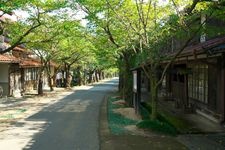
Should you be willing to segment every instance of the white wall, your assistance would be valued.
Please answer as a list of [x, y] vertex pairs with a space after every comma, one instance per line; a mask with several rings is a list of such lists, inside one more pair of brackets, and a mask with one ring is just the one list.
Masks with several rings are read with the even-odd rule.
[[7, 83], [8, 81], [8, 74], [9, 76], [8, 69], [8, 64], [0, 63], [0, 82]]

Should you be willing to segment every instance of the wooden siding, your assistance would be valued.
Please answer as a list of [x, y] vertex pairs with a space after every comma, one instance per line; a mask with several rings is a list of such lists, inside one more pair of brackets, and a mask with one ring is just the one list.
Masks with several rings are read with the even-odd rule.
[[173, 96], [176, 102], [176, 106], [179, 108], [183, 107], [184, 103], [185, 95], [185, 87], [184, 85], [186, 84], [179, 82], [177, 82], [173, 81], [172, 84], [172, 90]]
[[208, 65], [209, 68], [207, 69], [209, 69], [208, 74], [209, 72], [208, 78], [209, 76], [208, 82], [209, 86], [208, 87], [208, 108], [213, 111], [216, 111], [217, 109], [217, 94], [218, 96], [217, 91], [217, 81], [218, 69], [214, 66], [216, 65]]

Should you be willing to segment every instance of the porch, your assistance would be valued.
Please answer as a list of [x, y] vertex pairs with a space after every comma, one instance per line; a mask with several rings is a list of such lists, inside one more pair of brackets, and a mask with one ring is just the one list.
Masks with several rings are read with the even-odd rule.
[[[210, 111], [210, 109], [206, 109], [207, 107], [202, 105], [202, 110], [201, 107], [197, 107], [193, 104], [196, 104], [196, 101], [191, 101], [188, 97], [188, 86], [187, 77], [177, 76], [177, 81], [170, 81], [164, 80], [162, 84], [161, 90], [159, 92], [159, 99], [158, 103], [159, 107], [159, 111], [173, 117], [185, 122], [190, 126], [190, 133], [214, 133], [225, 132], [225, 128], [223, 124], [221, 124], [221, 115], [214, 111]], [[134, 105], [140, 105], [141, 102], [150, 102], [150, 94], [149, 81], [145, 76], [143, 71], [139, 68], [134, 70], [137, 71], [137, 85], [137, 89], [133, 91], [135, 96]], [[172, 87], [174, 88], [163, 86], [169, 83], [174, 86]], [[138, 106], [134, 106], [137, 111], [139, 110]], [[172, 76], [166, 78], [170, 79], [174, 79]], [[210, 99], [209, 102], [210, 102], [214, 99]], [[186, 131], [183, 133], [187, 133]], [[184, 98], [187, 97], [187, 99]]]
[[[182, 132], [185, 133], [221, 133], [221, 132], [225, 133], [225, 125], [215, 121], [216, 120], [213, 120], [212, 116], [207, 114], [207, 113], [191, 112], [187, 113], [187, 111], [184, 111], [181, 107], [177, 107], [177, 102], [173, 99], [168, 98], [170, 97], [160, 97], [158, 103], [159, 108], [159, 112], [167, 115], [177, 119], [182, 122], [187, 123], [187, 125], [190, 128], [185, 131]], [[144, 92], [141, 93], [141, 102], [149, 102], [150, 98], [149, 96], [149, 92], [144, 91]]]

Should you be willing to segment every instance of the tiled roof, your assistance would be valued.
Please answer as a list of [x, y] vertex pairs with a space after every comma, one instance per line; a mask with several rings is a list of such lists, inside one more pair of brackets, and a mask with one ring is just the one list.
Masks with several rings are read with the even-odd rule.
[[13, 49], [14, 50], [25, 52], [27, 52], [29, 51], [24, 48], [22, 48], [18, 46]]
[[[41, 61], [37, 59], [29, 58], [26, 59], [21, 59], [20, 62], [20, 67], [23, 68], [40, 67], [42, 66], [42, 65]], [[50, 64], [50, 65], [55, 67], [56, 65], [57, 67], [57, 64], [51, 61]]]
[[[0, 63], [19, 63], [21, 69], [22, 68], [26, 68], [41, 67], [42, 65], [41, 61], [38, 59], [29, 57], [27, 58], [20, 58], [19, 56], [19, 58], [12, 56], [14, 55], [1, 54], [0, 57]], [[14, 51], [18, 51], [25, 54], [31, 54], [33, 53], [29, 51], [22, 45], [20, 45], [16, 47], [12, 50]], [[4, 43], [5, 47], [9, 47], [10, 45], [9, 43], [5, 41]], [[50, 65], [55, 67], [56, 65], [57, 67], [57, 64], [51, 61], [50, 64]]]
[[[184, 49], [178, 57], [178, 58], [190, 56], [194, 55], [203, 54], [209, 54], [209, 55], [217, 53], [225, 52], [225, 36], [221, 36], [221, 37], [214, 38], [205, 42], [196, 44], [196, 45], [189, 46]], [[137, 67], [131, 69], [131, 71], [136, 70], [141, 68], [141, 64], [140, 63]], [[145, 61], [147, 62], [142, 63], [142, 65], [147, 65], [152, 63], [149, 61]], [[173, 56], [177, 53], [176, 52], [174, 53], [173, 53], [166, 54], [172, 57]], [[165, 62], [167, 62], [166, 60]]]
[[[18, 51], [26, 53], [32, 53], [26, 49], [21, 45], [20, 45], [18, 46], [17, 46], [12, 50], [17, 51]], [[9, 42], [6, 42], [5, 40], [4, 44], [6, 47], [10, 47], [10, 46]]]
[[205, 53], [206, 51], [225, 43], [225, 36], [221, 37], [220, 37], [209, 40], [205, 42], [201, 43], [191, 46], [186, 47], [183, 51], [180, 56], [183, 56], [188, 55]]
[[[13, 47], [13, 51], [17, 51], [22, 52], [27, 54], [31, 54], [32, 52], [25, 48], [26, 47], [22, 44], [20, 45], [19, 45], [14, 48]], [[10, 39], [6, 37], [4, 39], [4, 43], [3, 44], [6, 48], [10, 47]]]
[[21, 60], [20, 65], [21, 68], [25, 68], [38, 67], [42, 66], [41, 62], [39, 60], [31, 59], [23, 59], [25, 60]]
[[[20, 59], [15, 57], [11, 55], [5, 54], [0, 54], [0, 63], [19, 63], [21, 69], [22, 68], [30, 68], [37, 67], [41, 67], [42, 65], [40, 61], [41, 60], [30, 58], [24, 59]], [[57, 67], [57, 64], [51, 61], [50, 64], [50, 65], [55, 67], [56, 65]]]
[[4, 54], [0, 54], [0, 62], [3, 63], [19, 63], [20, 61], [15, 57], [11, 55]]
[[23, 68], [38, 67], [40, 67], [42, 65], [40, 61], [38, 60], [33, 59], [29, 58], [25, 59], [20, 59], [15, 57], [11, 55], [5, 54], [0, 54], [0, 63], [19, 63], [20, 67]]

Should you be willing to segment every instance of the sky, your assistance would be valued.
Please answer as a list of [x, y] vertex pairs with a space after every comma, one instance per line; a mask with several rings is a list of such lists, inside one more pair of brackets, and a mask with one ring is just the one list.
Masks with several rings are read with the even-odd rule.
[[[84, 20], [85, 16], [85, 13], [81, 10], [79, 10], [74, 13], [74, 12], [75, 11], [71, 10], [66, 11], [68, 12], [68, 14], [70, 17], [71, 18], [75, 20], [80, 20], [81, 24], [81, 25], [86, 26], [88, 22], [85, 18]], [[14, 21], [18, 20], [19, 19], [25, 19], [29, 17], [29, 14], [27, 12], [19, 10], [15, 10], [14, 13], [15, 14], [11, 16], [9, 15], [3, 15], [6, 17]], [[160, 6], [168, 4], [168, 0], [159, 0], [158, 2], [158, 6], [159, 4]], [[143, 0], [147, 2], [149, 0]], [[2, 13], [1, 11], [0, 14]]]
[[[69, 16], [71, 16], [70, 18], [74, 19], [75, 20], [80, 20], [81, 24], [81, 25], [86, 26], [86, 25], [88, 21], [85, 19], [84, 20], [85, 16], [85, 13], [83, 11], [79, 10], [75, 13], [73, 12], [71, 11], [73, 10], [69, 10], [68, 13]], [[7, 15], [7, 18], [9, 18], [15, 21], [19, 19], [25, 19], [29, 17], [29, 14], [27, 12], [19, 10], [15, 10], [14, 13], [14, 15], [10, 16], [11, 15]]]

